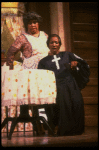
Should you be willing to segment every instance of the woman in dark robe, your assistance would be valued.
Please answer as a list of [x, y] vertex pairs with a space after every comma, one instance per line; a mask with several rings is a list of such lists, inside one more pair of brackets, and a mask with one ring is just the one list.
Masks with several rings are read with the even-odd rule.
[[38, 69], [45, 69], [54, 71], [56, 79], [57, 91], [56, 105], [51, 108], [53, 109], [46, 109], [46, 114], [47, 112], [49, 122], [52, 121], [54, 126], [58, 126], [58, 130], [57, 134], [61, 136], [68, 135], [73, 135], [82, 134], [84, 131], [84, 106], [83, 99], [81, 93], [81, 89], [83, 89], [85, 87], [89, 80], [90, 70], [89, 71], [89, 66], [86, 61], [79, 57], [73, 53], [67, 51], [63, 52], [60, 51], [61, 41], [60, 37], [59, 36], [55, 34], [51, 34], [48, 38], [47, 43], [48, 48], [49, 46], [50, 51], [49, 55], [40, 60], [39, 64], [38, 65]]

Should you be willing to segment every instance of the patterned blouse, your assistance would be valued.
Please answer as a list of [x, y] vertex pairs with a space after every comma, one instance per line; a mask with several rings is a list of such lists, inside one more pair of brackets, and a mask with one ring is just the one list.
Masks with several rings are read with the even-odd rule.
[[[17, 37], [16, 39], [9, 49], [7, 55], [7, 65], [10, 66], [10, 69], [13, 69], [13, 65], [14, 57], [17, 52], [21, 51], [24, 58], [23, 64], [24, 66], [26, 61], [26, 64], [28, 60], [32, 62], [33, 60], [35, 60], [31, 58], [35, 58], [32, 56], [36, 55], [36, 57], [39, 53], [39, 60], [38, 57], [36, 58], [35, 59], [36, 60], [38, 61], [35, 61], [36, 64], [34, 68], [33, 65], [29, 65], [31, 66], [29, 67], [26, 68], [28, 69], [36, 69], [39, 61], [40, 59], [48, 55], [49, 50], [46, 43], [47, 39], [47, 38], [46, 34], [42, 31], [40, 31], [40, 33], [39, 37], [35, 37], [28, 34], [23, 34]], [[27, 69], [25, 68], [27, 67], [22, 67], [25, 69]], [[32, 46], [35, 45], [34, 47]]]

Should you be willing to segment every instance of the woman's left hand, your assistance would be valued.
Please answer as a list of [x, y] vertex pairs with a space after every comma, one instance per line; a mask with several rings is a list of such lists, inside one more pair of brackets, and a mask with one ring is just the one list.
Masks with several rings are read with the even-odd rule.
[[71, 61], [71, 69], [75, 69], [78, 63], [77, 61]]

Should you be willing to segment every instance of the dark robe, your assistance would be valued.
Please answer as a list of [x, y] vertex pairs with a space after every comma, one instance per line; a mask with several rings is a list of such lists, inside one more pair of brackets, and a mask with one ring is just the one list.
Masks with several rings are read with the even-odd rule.
[[[54, 56], [51, 56], [49, 55], [40, 60], [39, 64], [38, 65], [38, 69], [45, 69], [54, 71], [56, 79], [57, 91], [56, 106], [53, 106], [53, 111], [46, 110], [49, 120], [51, 119], [54, 125], [58, 125], [58, 135], [64, 136], [65, 135], [71, 135], [82, 134], [84, 130], [84, 106], [83, 99], [81, 93], [81, 89], [83, 89], [85, 87], [89, 80], [90, 71], [89, 70], [89, 66], [86, 61], [74, 54], [70, 52], [59, 52], [55, 57], [59, 58], [58, 63], [58, 67], [53, 59], [54, 59]], [[79, 63], [78, 64], [75, 70], [72, 70], [70, 66], [71, 61], [76, 61]]]

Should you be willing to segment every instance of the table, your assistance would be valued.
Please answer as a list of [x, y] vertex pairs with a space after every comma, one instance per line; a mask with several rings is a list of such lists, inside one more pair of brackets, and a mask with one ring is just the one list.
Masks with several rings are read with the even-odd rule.
[[[19, 69], [9, 70], [7, 65], [4, 69], [4, 67], [2, 67], [2, 80], [1, 78], [2, 84], [2, 106], [12, 106], [12, 105], [16, 106], [20, 106], [25, 105], [23, 106], [36, 105], [51, 104], [55, 104], [56, 102], [56, 96], [57, 92], [56, 87], [56, 82], [54, 74], [54, 72], [48, 70], [36, 69], [23, 69], [25, 70]], [[17, 117], [9, 117], [9, 121], [10, 120], [13, 122], [11, 123], [15, 122], [20, 121], [20, 116], [22, 121], [22, 117], [27, 118], [26, 121], [29, 121], [34, 118], [32, 118], [28, 115], [28, 111], [27, 110], [25, 116], [25, 117], [20, 113], [19, 118], [19, 120], [15, 121]], [[40, 119], [47, 124], [49, 128], [50, 128], [45, 119], [41, 116], [38, 118], [33, 119]], [[19, 111], [22, 112], [23, 107], [19, 107], [22, 109]], [[2, 124], [2, 129], [4, 125], [4, 121]], [[14, 125], [12, 125], [11, 128], [14, 128], [12, 126]], [[9, 131], [14, 130], [12, 129]], [[29, 108], [25, 109], [28, 110], [28, 109]], [[27, 114], [28, 117], [26, 117]], [[14, 119], [14, 121], [13, 121], [12, 119]]]
[[5, 73], [3, 70], [2, 75], [2, 106], [16, 105], [31, 104], [50, 104], [55, 103], [56, 95], [56, 82], [54, 74], [54, 72], [48, 70], [36, 69], [27, 69], [19, 70], [15, 69], [17, 70], [7, 70]]

